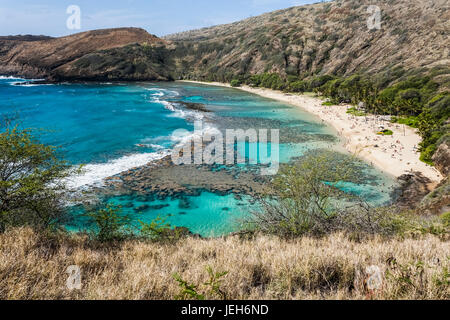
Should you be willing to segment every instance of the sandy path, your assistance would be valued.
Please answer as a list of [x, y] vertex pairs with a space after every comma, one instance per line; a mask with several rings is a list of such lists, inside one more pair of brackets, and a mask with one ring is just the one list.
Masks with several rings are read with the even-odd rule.
[[[345, 140], [345, 146], [347, 150], [393, 176], [398, 177], [412, 171], [418, 171], [435, 183], [440, 182], [443, 178], [437, 169], [420, 161], [420, 154], [417, 150], [422, 139], [413, 128], [384, 121], [372, 115], [365, 117], [356, 117], [346, 113], [350, 105], [329, 106], [322, 106], [322, 100], [316, 97], [304, 95], [288, 94], [273, 90], [244, 86], [236, 89], [242, 90], [268, 98], [277, 100], [297, 106], [319, 117], [324, 121], [333, 126]], [[394, 136], [383, 136], [377, 135], [381, 125], [393, 131]], [[207, 83], [192, 81], [185, 81], [189, 82], [210, 85], [230, 87], [230, 85], [221, 83]]]

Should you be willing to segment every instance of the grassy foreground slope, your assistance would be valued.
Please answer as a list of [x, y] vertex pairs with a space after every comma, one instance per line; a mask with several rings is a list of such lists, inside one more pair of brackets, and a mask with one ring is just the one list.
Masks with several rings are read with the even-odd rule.
[[[306, 237], [288, 242], [277, 237], [261, 236], [248, 241], [234, 237], [220, 239], [200, 239], [188, 238], [174, 245], [131, 240], [120, 243], [100, 244], [89, 240], [83, 236], [47, 238], [27, 228], [17, 228], [0, 235], [0, 299], [173, 299], [177, 297], [192, 298], [183, 296], [183, 291], [173, 276], [177, 272], [182, 280], [197, 287], [196, 292], [210, 299], [437, 299], [450, 299], [449, 274], [450, 246], [436, 237], [431, 236], [418, 239], [394, 240], [384, 240], [376, 238], [359, 242], [340, 234], [333, 234], [321, 239]], [[71, 291], [66, 287], [67, 276], [66, 270], [71, 264], [81, 267], [82, 289]], [[383, 284], [376, 290], [368, 290], [367, 279], [372, 276], [370, 266], [377, 266], [381, 272]], [[214, 273], [227, 271], [228, 274], [216, 279], [220, 290], [211, 290], [210, 286], [202, 284], [211, 280], [206, 267], [211, 267]]]

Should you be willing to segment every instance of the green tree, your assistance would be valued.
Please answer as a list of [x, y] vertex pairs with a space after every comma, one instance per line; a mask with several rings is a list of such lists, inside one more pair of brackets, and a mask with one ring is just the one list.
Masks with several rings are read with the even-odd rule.
[[109, 204], [104, 208], [103, 208], [86, 213], [86, 216], [90, 218], [95, 227], [96, 237], [99, 241], [103, 242], [107, 242], [117, 240], [122, 240], [132, 233], [129, 228], [131, 220], [130, 216], [122, 214], [120, 206], [114, 206]]
[[297, 92], [302, 93], [306, 91], [308, 87], [307, 83], [305, 81], [297, 80], [298, 81], [290, 82], [289, 85], [288, 90], [292, 92]]
[[251, 86], [255, 87], [259, 87], [261, 84], [262, 79], [262, 75], [251, 75], [248, 81], [248, 84]]
[[338, 202], [332, 199], [343, 193], [338, 189], [342, 182], [349, 178], [352, 173], [352, 168], [350, 160], [332, 161], [327, 153], [322, 155], [308, 155], [299, 163], [295, 165], [282, 167], [279, 173], [273, 180], [271, 193], [274, 197], [265, 196], [260, 201], [262, 205], [262, 210], [253, 212], [248, 222], [250, 228], [264, 233], [275, 234], [285, 237], [294, 237], [308, 234], [321, 235], [333, 230], [341, 223], [340, 209]]
[[231, 84], [232, 87], [239, 87], [243, 84], [242, 83], [239, 79], [233, 79], [230, 84]]
[[172, 243], [184, 238], [190, 234], [189, 229], [181, 227], [177, 227], [173, 228], [169, 223], [167, 223], [165, 218], [159, 216], [149, 223], [147, 223], [140, 221], [141, 228], [140, 233], [144, 238], [152, 241], [159, 242], [165, 242]]
[[422, 98], [419, 90], [415, 89], [405, 89], [407, 90], [402, 90], [398, 92], [396, 97], [394, 101], [394, 105], [398, 107], [399, 113], [405, 115], [417, 115], [421, 112], [423, 107], [422, 103]]
[[4, 128], [0, 134], [0, 232], [5, 230], [9, 226], [30, 226], [38, 228], [55, 228], [65, 221], [68, 217], [64, 208], [64, 204], [67, 199], [68, 191], [64, 182], [66, 178], [75, 172], [58, 155], [58, 148], [42, 144], [38, 141], [30, 129], [21, 129], [17, 126], [13, 126], [9, 123], [5, 123]]
[[312, 90], [318, 88], [322, 86], [328, 82], [335, 79], [335, 77], [330, 75], [324, 75], [313, 78], [310, 82], [309, 89]]
[[394, 87], [390, 87], [385, 89], [380, 92], [377, 98], [377, 102], [383, 112], [387, 114], [391, 114], [392, 115], [396, 113], [396, 111], [393, 105], [393, 103], [397, 94], [398, 90], [398, 89]]

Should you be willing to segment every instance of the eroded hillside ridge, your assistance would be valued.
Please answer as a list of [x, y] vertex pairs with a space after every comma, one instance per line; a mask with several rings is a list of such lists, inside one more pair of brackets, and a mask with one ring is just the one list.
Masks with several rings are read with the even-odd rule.
[[[290, 8], [269, 13], [231, 24], [191, 31], [167, 36], [167, 40], [176, 41], [178, 51], [177, 62], [183, 72], [180, 76], [216, 80], [229, 80], [230, 74], [254, 74], [266, 72], [274, 72], [283, 75], [293, 75], [308, 76], [314, 74], [330, 74], [349, 75], [357, 72], [376, 73], [397, 67], [408, 69], [418, 69], [449, 65], [450, 29], [450, 13], [449, 0], [414, 0], [376, 1], [370, 0], [342, 0]], [[381, 10], [381, 29], [368, 30], [367, 21], [371, 14], [367, 10], [370, 5], [378, 5]]]

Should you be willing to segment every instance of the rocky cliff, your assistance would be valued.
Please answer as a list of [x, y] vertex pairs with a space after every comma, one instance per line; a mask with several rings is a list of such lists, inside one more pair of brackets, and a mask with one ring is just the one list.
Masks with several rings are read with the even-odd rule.
[[[35, 39], [27, 37], [0, 37], [0, 74], [7, 74], [18, 75], [31, 78], [46, 78], [50, 80], [86, 79], [107, 78], [119, 79], [123, 76], [130, 80], [134, 79], [132, 68], [128, 67], [133, 65], [132, 56], [121, 56], [116, 59], [111, 59], [110, 64], [105, 63], [96, 69], [81, 68], [86, 65], [79, 61], [89, 61], [96, 58], [92, 54], [105, 55], [113, 55], [115, 49], [137, 44], [147, 46], [162, 45], [166, 42], [141, 29], [135, 28], [119, 28], [90, 31], [59, 38], [45, 38]], [[144, 76], [138, 76], [137, 79], [168, 79], [147, 68]], [[126, 65], [125, 72], [113, 72], [120, 63]], [[105, 78], [105, 74], [110, 74]]]
[[450, 174], [450, 140], [449, 142], [445, 142], [440, 144], [438, 149], [435, 153], [433, 157], [433, 160], [436, 168], [445, 176], [449, 176]]

